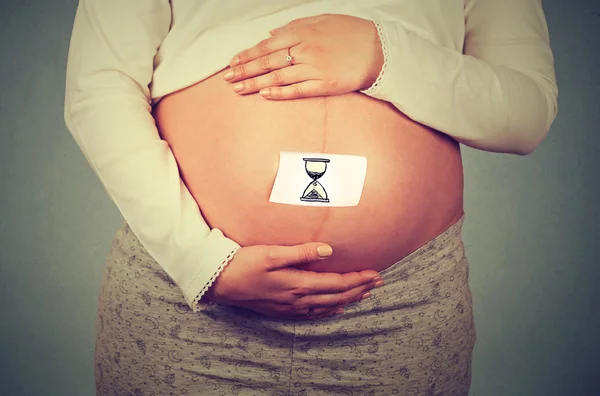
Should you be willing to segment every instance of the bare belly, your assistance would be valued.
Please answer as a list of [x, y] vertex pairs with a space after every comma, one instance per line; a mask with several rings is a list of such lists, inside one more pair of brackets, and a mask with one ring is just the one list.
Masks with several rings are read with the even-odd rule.
[[[258, 245], [294, 245], [312, 241], [330, 243], [335, 253], [327, 260], [308, 264], [303, 267], [316, 271], [346, 272], [367, 269], [380, 271], [398, 261], [446, 229], [463, 214], [463, 176], [460, 150], [457, 142], [447, 136], [411, 120], [391, 105], [359, 93], [286, 101], [268, 101], [258, 95], [240, 96], [232, 91], [230, 84], [222, 79], [223, 71], [197, 84], [164, 97], [153, 111], [162, 138], [169, 143], [179, 166], [181, 177], [198, 204], [204, 218], [211, 228], [218, 228], [241, 246]], [[316, 207], [289, 205], [268, 202], [278, 168], [279, 151], [296, 151], [359, 155], [367, 158], [368, 166], [360, 203], [353, 207]]]

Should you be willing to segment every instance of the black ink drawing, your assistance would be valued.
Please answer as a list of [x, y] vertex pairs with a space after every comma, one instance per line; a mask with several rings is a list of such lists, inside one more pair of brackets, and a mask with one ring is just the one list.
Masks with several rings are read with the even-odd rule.
[[323, 176], [327, 169], [327, 165], [330, 161], [329, 159], [317, 158], [302, 158], [305, 162], [305, 168], [307, 173], [313, 180], [306, 188], [300, 200], [307, 202], [329, 202], [327, 193], [321, 184], [317, 180]]

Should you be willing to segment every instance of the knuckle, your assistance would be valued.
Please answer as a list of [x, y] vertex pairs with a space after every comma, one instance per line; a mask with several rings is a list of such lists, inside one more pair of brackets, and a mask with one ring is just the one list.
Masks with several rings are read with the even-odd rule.
[[312, 261], [311, 253], [307, 248], [303, 248], [301, 249], [300, 250], [298, 256], [299, 261], [304, 263], [307, 262]]
[[337, 305], [335, 306], [345, 306], [351, 301], [352, 295], [348, 293], [345, 293], [338, 297]]
[[281, 90], [281, 89], [276, 87], [272, 87], [271, 89], [270, 87], [270, 99], [279, 99], [282, 97]]
[[309, 48], [307, 49], [312, 55], [316, 60], [321, 60], [326, 53], [327, 52], [325, 48], [320, 44], [318, 43], [313, 43], [315, 44], [311, 44]]
[[277, 251], [276, 253], [275, 249], [269, 248], [265, 248], [264, 256], [266, 261], [271, 264], [275, 264], [277, 262], [278, 256]]
[[306, 285], [303, 285], [296, 288], [295, 288], [293, 293], [296, 298], [294, 301], [297, 301], [297, 297], [301, 297], [309, 295], [312, 291], [310, 287]]
[[313, 293], [313, 289], [310, 284], [308, 279], [304, 276], [303, 278], [300, 285], [299, 285], [294, 289], [294, 293], [293, 293], [296, 298], [306, 296]]
[[239, 78], [243, 78], [247, 77], [248, 73], [247, 65], [243, 64], [237, 67], [237, 74]]
[[297, 299], [292, 303], [291, 308], [295, 311], [304, 311], [308, 309], [309, 307], [309, 305], [301, 300]]
[[312, 24], [311, 25], [307, 25], [302, 28], [300, 33], [304, 36], [308, 37], [312, 37], [320, 34], [320, 30], [319, 29], [316, 25]]
[[266, 56], [259, 58], [259, 64], [260, 68], [264, 71], [271, 70], [271, 61], [269, 56]]
[[283, 85], [284, 83], [284, 81], [283, 72], [279, 71], [275, 71], [270, 74], [271, 83], [274, 85]]
[[303, 55], [305, 55], [308, 47], [309, 46], [305, 43], [301, 43], [295, 46], [294, 47], [294, 51], [296, 56]]
[[266, 39], [259, 42], [258, 47], [259, 51], [262, 53], [270, 53], [270, 43], [268, 39]]
[[341, 287], [341, 288], [340, 292], [346, 295], [350, 293], [351, 293], [352, 289], [351, 285], [344, 283]]
[[350, 290], [350, 286], [345, 278], [340, 274], [340, 283], [341, 283], [339, 291], [341, 293], [343, 293], [349, 290]]
[[302, 97], [304, 96], [304, 92], [302, 88], [298, 85], [295, 85], [291, 87], [291, 90], [295, 98], [296, 97]]
[[278, 304], [284, 308], [281, 309], [287, 309], [292, 306], [293, 306], [294, 300], [295, 302], [297, 298], [291, 293], [287, 294], [284, 294], [277, 298], [276, 300], [277, 304]]
[[249, 79], [245, 81], [244, 82], [244, 88], [245, 90], [249, 90], [251, 91], [255, 89], [256, 85], [256, 80], [254, 79]]
[[340, 81], [336, 79], [332, 79], [325, 82], [325, 89], [331, 92], [332, 91], [337, 91], [340, 85], [339, 82]]
[[237, 57], [242, 64], [245, 63], [248, 56], [247, 55], [247, 51], [243, 51], [239, 53], [238, 52]]

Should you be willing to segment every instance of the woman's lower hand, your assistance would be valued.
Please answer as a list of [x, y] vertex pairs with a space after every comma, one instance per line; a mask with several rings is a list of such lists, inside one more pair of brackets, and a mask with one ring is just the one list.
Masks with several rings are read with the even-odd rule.
[[338, 95], [367, 88], [375, 82], [383, 64], [383, 53], [376, 27], [372, 21], [347, 15], [335, 14], [324, 14], [317, 16], [297, 19], [282, 27], [271, 31], [271, 37], [244, 51], [235, 56], [230, 63], [231, 69], [224, 75], [225, 79], [233, 84], [233, 89], [240, 94], [260, 93], [265, 98], [279, 100], [309, 97]]
[[369, 270], [341, 274], [335, 273], [320, 273], [293, 268], [294, 265], [321, 260], [317, 248], [324, 245], [326, 251], [330, 246], [319, 243], [307, 243], [294, 246], [280, 246], [260, 245], [241, 248], [217, 278], [205, 295], [211, 300], [220, 304], [244, 307], [271, 317], [295, 319], [320, 319], [340, 313], [346, 305], [362, 299], [369, 290], [383, 283], [377, 271]]

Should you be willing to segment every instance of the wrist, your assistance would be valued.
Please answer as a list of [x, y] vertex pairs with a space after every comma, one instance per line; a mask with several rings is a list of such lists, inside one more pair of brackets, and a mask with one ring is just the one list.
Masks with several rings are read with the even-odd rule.
[[385, 59], [384, 55], [383, 44], [380, 37], [379, 32], [374, 22], [369, 20], [370, 34], [372, 49], [369, 59], [370, 59], [368, 70], [366, 77], [360, 89], [361, 90], [365, 90], [372, 86], [377, 80], [383, 68]]

